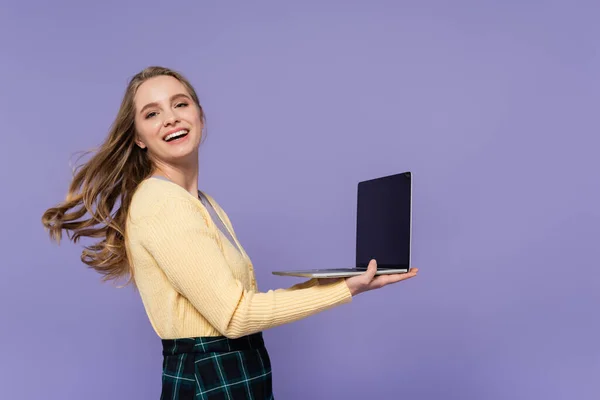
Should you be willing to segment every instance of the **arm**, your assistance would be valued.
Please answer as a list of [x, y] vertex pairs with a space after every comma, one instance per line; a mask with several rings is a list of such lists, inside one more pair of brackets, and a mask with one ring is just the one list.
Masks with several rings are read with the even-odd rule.
[[210, 229], [200, 208], [188, 200], [175, 198], [166, 200], [157, 212], [137, 224], [139, 228], [140, 241], [154, 258], [174, 288], [191, 302], [194, 307], [224, 336], [235, 338], [287, 323], [293, 322], [341, 304], [351, 301], [352, 297], [344, 279], [325, 285], [320, 285], [315, 279], [289, 288], [259, 293], [247, 290], [232, 274], [220, 249], [214, 232]]

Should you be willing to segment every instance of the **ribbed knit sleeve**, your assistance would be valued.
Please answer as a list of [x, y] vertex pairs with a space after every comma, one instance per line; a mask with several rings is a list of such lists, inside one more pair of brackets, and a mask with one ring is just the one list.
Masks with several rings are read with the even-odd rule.
[[186, 199], [174, 197], [164, 202], [156, 212], [137, 222], [140, 242], [155, 260], [173, 287], [189, 301], [209, 323], [223, 335], [230, 338], [236, 338], [283, 324], [292, 322], [325, 310], [351, 301], [352, 297], [344, 279], [336, 280], [326, 285], [319, 284], [315, 279], [289, 288], [260, 292], [249, 291], [234, 277], [220, 248], [215, 231], [210, 228], [200, 208]]

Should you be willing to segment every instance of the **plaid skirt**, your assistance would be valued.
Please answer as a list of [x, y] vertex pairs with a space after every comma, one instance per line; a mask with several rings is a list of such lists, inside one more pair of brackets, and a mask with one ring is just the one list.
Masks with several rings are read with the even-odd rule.
[[203, 337], [162, 340], [163, 348], [163, 363], [161, 400], [189, 399], [208, 400], [226, 399], [231, 400], [273, 400], [271, 364], [261, 332], [236, 339], [229, 339], [225, 337]]

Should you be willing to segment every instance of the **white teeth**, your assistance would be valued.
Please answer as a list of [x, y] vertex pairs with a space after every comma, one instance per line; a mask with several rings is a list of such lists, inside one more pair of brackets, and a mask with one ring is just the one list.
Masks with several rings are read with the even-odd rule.
[[166, 141], [170, 141], [168, 140], [173, 139], [184, 135], [188, 133], [188, 130], [183, 129], [183, 130], [178, 131], [171, 134], [170, 134], [163, 139]]

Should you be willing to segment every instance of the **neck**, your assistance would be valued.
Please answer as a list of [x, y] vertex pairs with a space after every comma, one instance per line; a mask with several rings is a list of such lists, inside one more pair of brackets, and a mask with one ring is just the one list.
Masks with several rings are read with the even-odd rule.
[[154, 175], [160, 175], [179, 185], [194, 196], [198, 196], [198, 183], [199, 169], [198, 162], [197, 160], [193, 163], [182, 165], [158, 165], [155, 171]]

